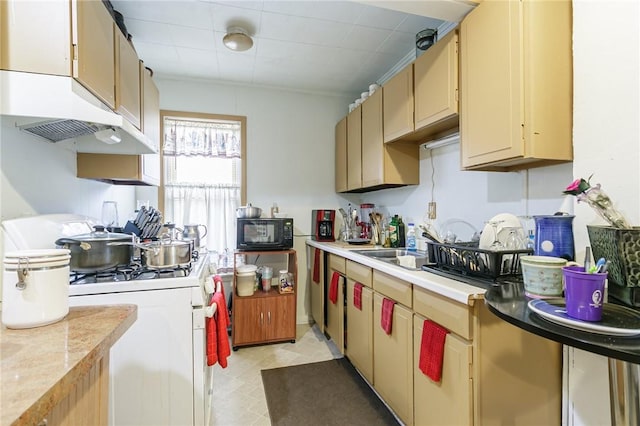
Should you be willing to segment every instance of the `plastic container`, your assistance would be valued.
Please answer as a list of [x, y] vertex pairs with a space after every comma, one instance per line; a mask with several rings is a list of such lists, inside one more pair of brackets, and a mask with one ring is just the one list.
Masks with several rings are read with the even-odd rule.
[[595, 322], [602, 320], [602, 312], [604, 300], [605, 282], [607, 277], [607, 273], [586, 273], [583, 267], [577, 266], [568, 266], [563, 268], [563, 273], [565, 281], [565, 298], [567, 315], [580, 320]]
[[24, 250], [6, 253], [4, 260], [2, 322], [7, 328], [30, 328], [42, 326], [57, 322], [65, 317], [69, 311], [69, 299], [70, 249], [41, 249], [39, 250]]
[[250, 296], [254, 294], [256, 285], [256, 277], [257, 265], [243, 265], [236, 268], [236, 289], [238, 296]]
[[261, 285], [262, 289], [264, 292], [268, 292], [270, 290], [272, 282], [273, 274], [273, 268], [268, 266], [264, 266], [263, 268], [262, 266]]
[[408, 223], [408, 225], [406, 237], [406, 246], [407, 250], [412, 251], [416, 251], [417, 249], [416, 239], [415, 228], [415, 224], [413, 223]]
[[294, 287], [293, 274], [288, 271], [288, 270], [284, 269], [279, 271], [279, 277], [280, 287], [279, 289], [280, 293], [290, 293], [294, 291]]

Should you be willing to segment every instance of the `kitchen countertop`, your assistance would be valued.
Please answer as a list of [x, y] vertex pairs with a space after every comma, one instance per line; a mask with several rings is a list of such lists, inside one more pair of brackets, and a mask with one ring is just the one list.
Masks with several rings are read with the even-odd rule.
[[524, 294], [524, 288], [520, 285], [513, 284], [508, 286], [497, 286], [490, 289], [485, 295], [485, 300], [490, 311], [502, 319], [520, 328], [545, 338], [590, 352], [633, 363], [640, 364], [640, 335], [621, 337], [578, 330], [567, 326], [557, 325], [542, 318], [528, 308], [529, 299]]
[[332, 253], [391, 275], [402, 280], [409, 282], [415, 285], [461, 303], [469, 305], [473, 305], [474, 301], [480, 299], [481, 301], [486, 290], [480, 287], [473, 286], [456, 280], [447, 278], [430, 272], [419, 270], [411, 270], [353, 252], [355, 250], [372, 249], [370, 250], [382, 249], [373, 245], [352, 245], [341, 241], [335, 242], [321, 242], [313, 240], [307, 240], [306, 244], [312, 247], [319, 248], [327, 252]]
[[60, 401], [73, 389], [75, 384], [111, 347], [137, 319], [137, 305], [132, 305], [72, 307], [66, 317], [62, 320], [46, 326], [26, 329], [10, 329], [3, 327], [0, 330], [0, 425], [31, 425], [38, 424], [56, 404]]

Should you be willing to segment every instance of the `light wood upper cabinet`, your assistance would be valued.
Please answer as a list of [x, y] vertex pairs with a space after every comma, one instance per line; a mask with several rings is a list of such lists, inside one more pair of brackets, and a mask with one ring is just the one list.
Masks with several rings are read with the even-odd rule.
[[419, 184], [419, 146], [413, 143], [396, 142], [386, 145], [383, 140], [383, 92], [379, 90], [371, 95], [362, 105], [362, 187], [366, 189], [376, 189], [409, 185]]
[[337, 123], [335, 130], [335, 189], [338, 193], [347, 191], [347, 117], [345, 117]]
[[73, 28], [73, 40], [75, 55], [73, 62], [73, 76], [95, 95], [115, 111], [116, 106], [115, 99], [115, 69], [114, 65], [115, 51], [115, 36], [113, 19], [104, 5], [101, 1], [86, 1], [72, 0], [72, 12], [75, 16]]
[[383, 94], [383, 118], [384, 142], [391, 142], [413, 132], [414, 128], [414, 110], [413, 87], [413, 63], [399, 72], [386, 83], [382, 86]]
[[68, 3], [59, 1], [53, 2], [40, 2], [36, 3], [22, 0], [2, 0], [0, 4], [0, 69], [7, 70], [66, 76], [71, 74], [71, 17]]
[[422, 54], [414, 63], [414, 93], [415, 131], [424, 137], [457, 127], [458, 121], [458, 30], [452, 30]]
[[[141, 96], [142, 100], [142, 117], [141, 130], [151, 141], [155, 148], [159, 149], [161, 143], [160, 112], [160, 108], [159, 91], [152, 78], [150, 71], [144, 68], [144, 64], [141, 60], [139, 63], [140, 71], [142, 92]], [[160, 154], [146, 154], [142, 156], [142, 180], [153, 185], [160, 185], [161, 167]]]
[[524, 0], [519, 2], [483, 1], [462, 21], [460, 31], [461, 114], [460, 121], [462, 166], [466, 169], [487, 170], [514, 170], [572, 161], [572, 13], [570, 0], [552, 1]]
[[115, 66], [116, 70], [115, 78], [116, 88], [116, 111], [137, 128], [141, 130], [141, 70], [140, 63], [135, 50], [119, 29], [115, 24], [113, 24], [116, 42]]
[[362, 106], [357, 106], [347, 117], [347, 191], [362, 188]]

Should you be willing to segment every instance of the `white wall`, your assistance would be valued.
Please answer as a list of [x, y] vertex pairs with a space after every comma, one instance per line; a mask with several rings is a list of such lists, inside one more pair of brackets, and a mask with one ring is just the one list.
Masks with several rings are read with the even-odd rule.
[[281, 213], [287, 213], [294, 219], [295, 235], [294, 249], [298, 251], [298, 323], [308, 322], [309, 298], [306, 291], [307, 273], [305, 240], [311, 233], [311, 210], [318, 208], [337, 208], [339, 197], [335, 194], [334, 177], [334, 157], [335, 125], [346, 113], [350, 98], [346, 96], [334, 96], [312, 93], [291, 92], [250, 86], [217, 84], [195, 81], [181, 81], [157, 78], [156, 83], [159, 89], [161, 109], [247, 116], [247, 201], [258, 207], [268, 214], [271, 205], [276, 201]]
[[[638, 1], [602, 1], [574, 0], [574, 176], [587, 178], [593, 173], [592, 183], [600, 183], [632, 225], [640, 225], [640, 51], [640, 7]], [[566, 422], [572, 425], [610, 425], [608, 379], [606, 358], [569, 348], [566, 364], [568, 412]], [[574, 231], [576, 247], [582, 248], [589, 244], [586, 225], [603, 223], [588, 206], [582, 204], [575, 207]], [[582, 249], [578, 259], [585, 255]]]
[[71, 150], [20, 131], [14, 126], [14, 122], [8, 117], [1, 117], [0, 138], [0, 168], [2, 175], [2, 181], [0, 185], [0, 220], [9, 219], [38, 214], [61, 213], [75, 213], [100, 218], [101, 207], [103, 200], [116, 200], [119, 204], [119, 213], [121, 222], [126, 223], [127, 216], [135, 207], [133, 187], [114, 186], [76, 177], [76, 154]]

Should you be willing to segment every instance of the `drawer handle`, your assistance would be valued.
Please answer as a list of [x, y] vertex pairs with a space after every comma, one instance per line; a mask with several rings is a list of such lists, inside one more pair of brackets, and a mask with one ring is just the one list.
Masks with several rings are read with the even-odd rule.
[[270, 326], [271, 322], [271, 314], [269, 310], [268, 315], [268, 323]]
[[264, 324], [263, 323], [263, 314], [261, 311], [260, 316], [260, 325]]

